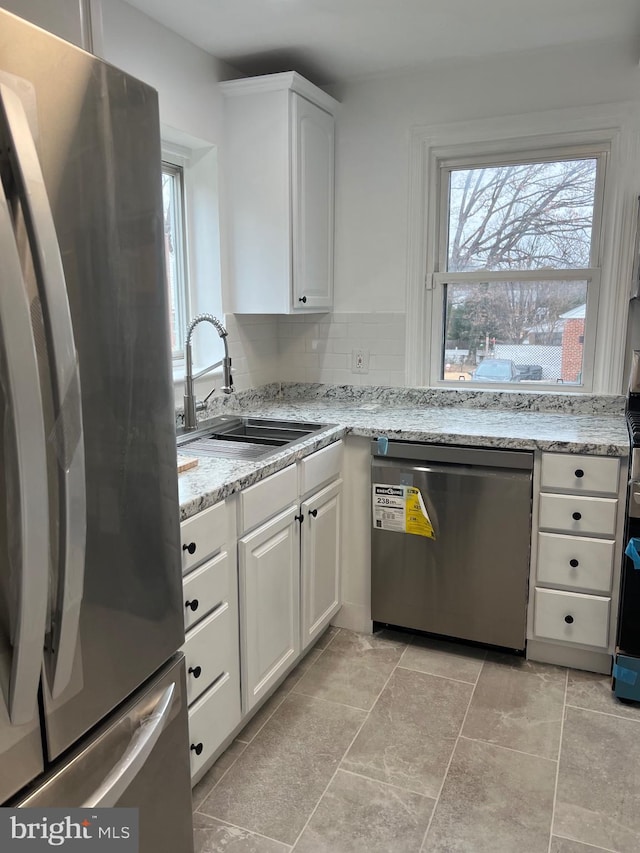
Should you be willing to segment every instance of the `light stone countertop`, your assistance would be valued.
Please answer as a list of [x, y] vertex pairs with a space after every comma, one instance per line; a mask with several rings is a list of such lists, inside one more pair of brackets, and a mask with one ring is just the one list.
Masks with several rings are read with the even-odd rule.
[[390, 400], [367, 400], [327, 398], [261, 399], [249, 396], [246, 401], [226, 409], [226, 413], [309, 421], [335, 425], [261, 461], [243, 462], [199, 456], [199, 466], [179, 475], [179, 496], [182, 521], [234, 493], [243, 489], [347, 434], [368, 437], [386, 436], [399, 439], [477, 447], [549, 451], [625, 457], [629, 452], [629, 440], [624, 415], [619, 413], [598, 414], [443, 406], [396, 405]]
[[[283, 449], [260, 460], [244, 461], [204, 456], [198, 456], [199, 465], [178, 475], [180, 519], [182, 521], [204, 510], [232, 494], [238, 492], [297, 461], [307, 455], [336, 441], [346, 434], [347, 430], [342, 426], [333, 426], [313, 435], [292, 447]], [[260, 409], [247, 414], [262, 416], [266, 413]], [[186, 456], [190, 455], [187, 447], [180, 452]], [[201, 421], [201, 426], [207, 424]]]

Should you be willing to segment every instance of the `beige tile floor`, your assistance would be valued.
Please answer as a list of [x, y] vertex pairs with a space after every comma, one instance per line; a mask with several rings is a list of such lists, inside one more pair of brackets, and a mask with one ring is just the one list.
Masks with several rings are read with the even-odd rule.
[[640, 708], [616, 702], [606, 677], [534, 663], [473, 648], [394, 633], [366, 636], [331, 627], [193, 791], [196, 853], [521, 853], [638, 853], [640, 849]]

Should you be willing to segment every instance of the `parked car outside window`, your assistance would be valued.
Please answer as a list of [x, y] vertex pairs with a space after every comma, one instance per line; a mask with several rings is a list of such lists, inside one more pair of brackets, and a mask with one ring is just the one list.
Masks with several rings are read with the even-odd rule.
[[502, 359], [485, 359], [478, 367], [471, 377], [473, 381], [492, 382], [516, 382], [520, 381], [520, 375], [513, 361]]
[[520, 381], [540, 381], [543, 377], [543, 370], [542, 365], [532, 364], [515, 364], [519, 375]]

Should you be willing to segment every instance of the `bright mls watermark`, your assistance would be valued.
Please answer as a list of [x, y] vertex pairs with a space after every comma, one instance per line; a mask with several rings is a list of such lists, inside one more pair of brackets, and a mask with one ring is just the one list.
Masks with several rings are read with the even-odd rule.
[[0, 808], [0, 851], [9, 851], [19, 853], [37, 853], [54, 849], [83, 852], [100, 851], [118, 853], [138, 853], [138, 810], [130, 808], [66, 809], [57, 808], [37, 809], [32, 808], [18, 809]]

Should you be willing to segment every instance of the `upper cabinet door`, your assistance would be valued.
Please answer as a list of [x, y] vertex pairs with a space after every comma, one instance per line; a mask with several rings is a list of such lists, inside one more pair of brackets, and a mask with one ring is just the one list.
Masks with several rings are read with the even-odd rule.
[[293, 71], [225, 82], [220, 86], [225, 99], [225, 206], [221, 224], [224, 231], [226, 283], [223, 306], [226, 313], [281, 314], [330, 311], [332, 307], [334, 218], [334, 116], [339, 105], [332, 97]]
[[334, 117], [297, 94], [292, 93], [292, 148], [293, 154], [292, 171], [293, 281], [292, 310], [330, 310], [333, 299], [334, 187]]

